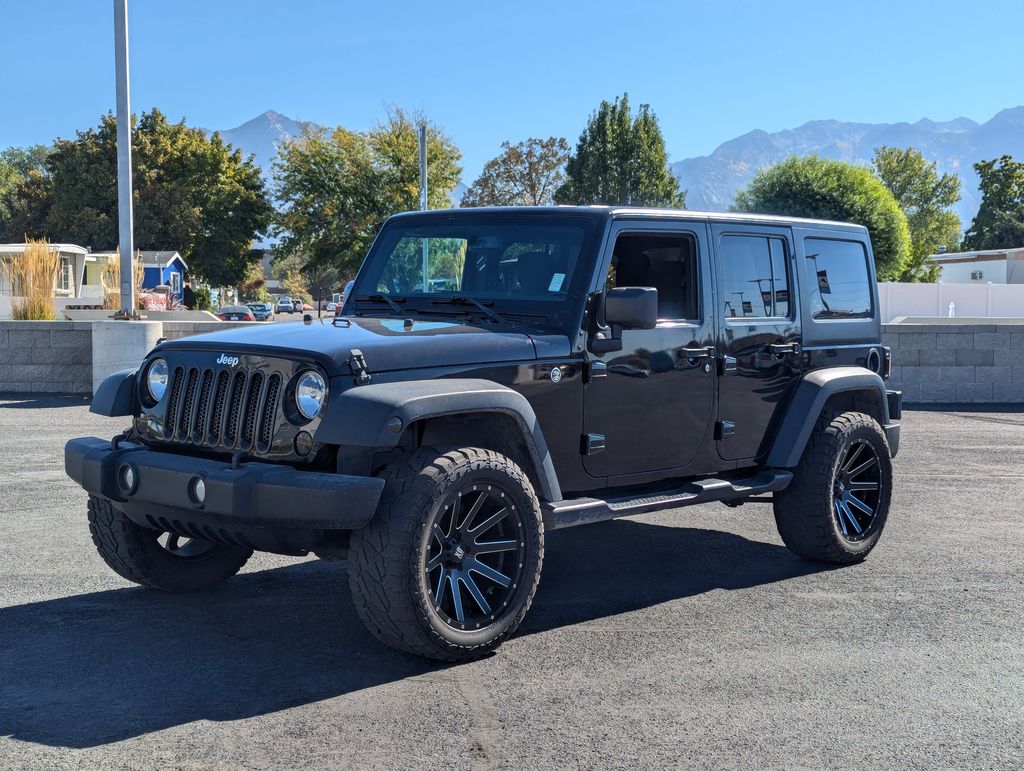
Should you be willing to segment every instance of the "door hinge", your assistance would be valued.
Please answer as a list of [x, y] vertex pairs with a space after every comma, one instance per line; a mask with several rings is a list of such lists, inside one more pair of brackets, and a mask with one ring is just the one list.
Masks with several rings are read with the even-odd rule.
[[597, 360], [587, 362], [585, 371], [586, 375], [586, 382], [592, 382], [598, 379], [606, 378], [608, 373], [606, 363], [602, 361]]
[[716, 440], [723, 440], [732, 437], [735, 433], [735, 423], [730, 420], [724, 420], [716, 422]]
[[586, 455], [593, 455], [605, 450], [605, 436], [601, 434], [592, 433], [582, 434], [581, 441], [581, 454]]
[[351, 349], [347, 362], [350, 369], [354, 377], [354, 382], [358, 385], [364, 385], [370, 383], [371, 379], [366, 360], [363, 353], [358, 349]]
[[720, 358], [720, 374], [723, 375], [735, 374], [737, 371], [737, 361], [735, 357], [726, 355]]

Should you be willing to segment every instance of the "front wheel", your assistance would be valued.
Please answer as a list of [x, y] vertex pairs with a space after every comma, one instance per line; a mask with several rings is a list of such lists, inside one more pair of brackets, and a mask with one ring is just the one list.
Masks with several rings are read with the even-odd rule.
[[879, 423], [867, 414], [855, 412], [833, 413], [824, 413], [810, 438], [790, 485], [774, 496], [774, 511], [778, 530], [786, 546], [795, 553], [808, 559], [843, 564], [862, 561], [878, 542], [887, 519], [892, 489], [892, 467], [889, 447]]
[[160, 532], [137, 525], [103, 498], [90, 496], [88, 503], [88, 515], [91, 537], [100, 555], [110, 568], [124, 578], [147, 587], [175, 593], [198, 591], [209, 588], [230, 578], [241, 569], [252, 554], [251, 550]]
[[492, 650], [513, 634], [528, 610], [538, 584], [543, 557], [543, 529], [538, 499], [526, 475], [513, 461], [496, 452], [475, 448], [444, 449], [424, 448], [384, 469], [386, 484], [378, 512], [368, 526], [352, 535], [349, 557], [350, 584], [356, 609], [367, 628], [379, 639], [394, 648], [433, 659], [458, 662], [477, 658]]

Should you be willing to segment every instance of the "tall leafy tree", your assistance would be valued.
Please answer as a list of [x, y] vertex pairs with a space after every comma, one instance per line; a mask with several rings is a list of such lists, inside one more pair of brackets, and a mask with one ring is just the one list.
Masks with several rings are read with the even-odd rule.
[[927, 258], [944, 246], [953, 250], [959, 245], [961, 234], [961, 223], [958, 216], [950, 208], [960, 200], [960, 179], [954, 174], [938, 174], [935, 162], [929, 163], [920, 151], [914, 148], [899, 148], [883, 146], [875, 149], [872, 165], [876, 174], [893, 195], [907, 217], [911, 241], [910, 259], [899, 279], [903, 281], [936, 281], [940, 270], [935, 266], [926, 265]]
[[628, 205], [675, 207], [685, 207], [685, 192], [679, 190], [678, 181], [667, 168], [668, 155], [657, 119], [648, 104], [641, 105], [635, 117], [631, 111], [627, 93], [611, 102], [604, 101], [592, 115], [567, 163], [566, 180], [555, 193], [557, 203]]
[[[215, 284], [233, 284], [243, 279], [248, 265], [254, 258], [252, 241], [267, 231], [272, 213], [260, 172], [252, 159], [224, 144], [217, 133], [208, 138], [202, 130], [188, 127], [183, 122], [171, 123], [156, 109], [133, 120], [133, 168], [135, 243], [138, 249], [176, 249], [187, 259], [191, 272]], [[110, 114], [102, 117], [99, 127], [80, 132], [74, 140], [57, 140], [45, 160], [46, 174], [31, 173], [21, 189], [25, 215], [8, 227], [35, 236], [87, 245], [97, 249], [113, 249], [118, 241], [116, 158], [116, 119]]]
[[[388, 114], [386, 121], [364, 134], [339, 127], [333, 130], [309, 130], [301, 137], [280, 147], [274, 173], [276, 193], [281, 205], [276, 228], [282, 239], [276, 248], [277, 259], [301, 258], [313, 266], [332, 266], [343, 277], [351, 277], [357, 270], [371, 241], [387, 217], [397, 212], [419, 209], [418, 124], [426, 119], [395, 109]], [[427, 121], [428, 203], [431, 208], [446, 208], [461, 171], [461, 153], [439, 127]]]
[[1024, 245], [1024, 162], [1015, 161], [1010, 155], [1004, 155], [997, 159], [975, 163], [974, 168], [979, 175], [982, 200], [978, 212], [965, 236], [964, 248], [974, 250], [1010, 248]]
[[814, 156], [792, 158], [758, 172], [746, 188], [736, 194], [733, 210], [844, 221], [864, 225], [869, 232], [875, 257], [877, 275], [880, 280], [897, 280], [905, 271], [910, 259], [910, 235], [907, 219], [893, 195], [868, 168]]
[[554, 201], [554, 193], [565, 180], [565, 167], [569, 154], [569, 146], [564, 138], [550, 137], [546, 139], [531, 138], [513, 145], [507, 141], [501, 143], [502, 153], [486, 163], [481, 174], [468, 189], [461, 201], [462, 207], [487, 206], [540, 206], [551, 205]]
[[49, 149], [41, 144], [27, 147], [10, 147], [0, 152], [0, 239], [21, 241], [25, 233], [15, 233], [17, 226], [23, 226], [28, 221], [25, 210], [29, 202], [25, 188], [30, 177], [46, 176], [45, 162]]

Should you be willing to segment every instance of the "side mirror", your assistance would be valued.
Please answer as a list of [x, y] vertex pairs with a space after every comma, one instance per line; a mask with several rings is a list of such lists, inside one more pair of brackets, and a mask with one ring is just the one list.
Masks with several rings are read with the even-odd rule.
[[658, 291], [653, 287], [617, 287], [607, 291], [605, 298], [605, 325], [626, 329], [651, 329], [656, 327], [658, 315]]

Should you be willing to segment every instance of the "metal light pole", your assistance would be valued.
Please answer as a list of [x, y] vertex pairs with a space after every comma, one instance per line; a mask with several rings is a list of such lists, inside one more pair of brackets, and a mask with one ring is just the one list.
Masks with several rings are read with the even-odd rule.
[[[427, 129], [425, 120], [418, 125], [418, 135], [420, 182], [420, 210], [428, 210], [427, 155]], [[425, 237], [422, 241], [422, 272], [423, 292], [427, 293], [429, 289], [429, 242]]]
[[119, 245], [120, 251], [120, 289], [122, 310], [129, 319], [135, 315], [135, 303], [132, 259], [134, 254], [132, 184], [131, 139], [131, 118], [129, 94], [128, 30], [127, 21], [127, 0], [114, 0], [116, 97]]

